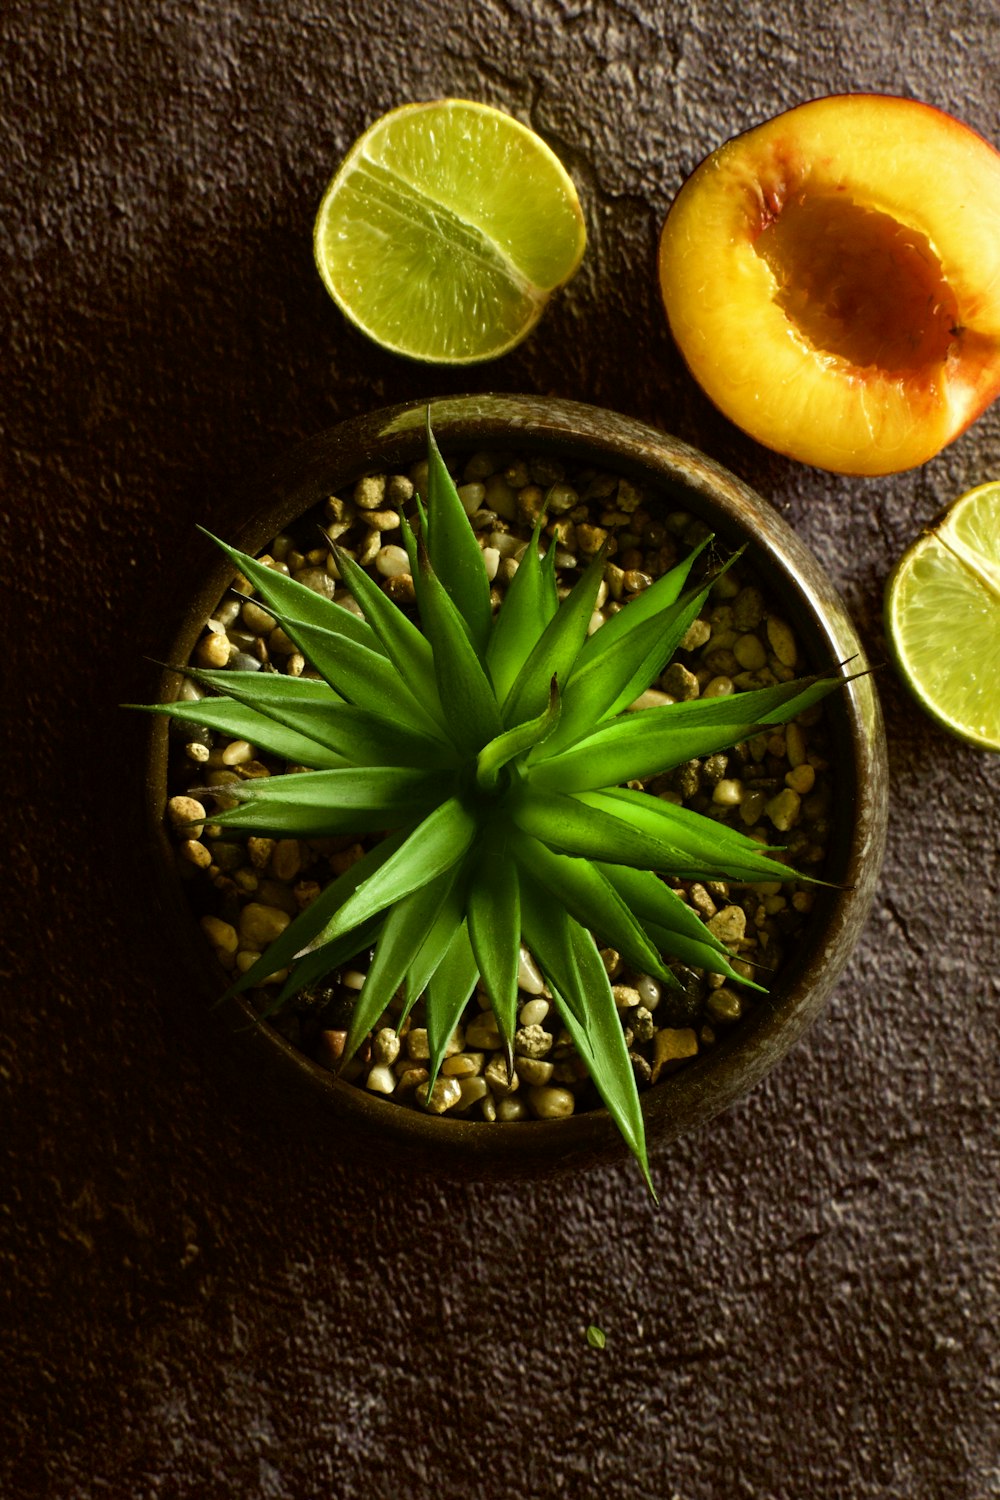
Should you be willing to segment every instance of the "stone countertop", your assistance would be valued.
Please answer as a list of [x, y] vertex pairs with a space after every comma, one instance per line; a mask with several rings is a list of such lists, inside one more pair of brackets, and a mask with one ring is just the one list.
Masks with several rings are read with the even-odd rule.
[[[148, 697], [188, 579], [205, 563], [194, 522], [230, 535], [253, 475], [298, 438], [377, 404], [460, 389], [543, 391], [628, 411], [706, 449], [775, 503], [839, 584], [874, 660], [884, 660], [880, 594], [891, 565], [922, 525], [961, 491], [1000, 473], [1000, 406], [922, 470], [864, 481], [811, 471], [762, 450], [715, 414], [688, 377], [666, 331], [653, 276], [656, 235], [677, 186], [705, 152], [732, 134], [817, 93], [867, 89], [921, 97], [998, 139], [1000, 34], [991, 0], [866, 4], [525, 0], [421, 1], [241, 0], [10, 0], [3, 14], [3, 308], [6, 326], [2, 524], [9, 679], [5, 737], [4, 1116], [0, 1493], [19, 1497], [344, 1497], [348, 1500], [611, 1496], [629, 1500], [982, 1500], [998, 1495], [996, 1178], [998, 761], [954, 743], [917, 712], [887, 668], [879, 677], [889, 736], [893, 803], [887, 859], [868, 929], [822, 1020], [762, 1086], [703, 1131], [652, 1155], [663, 1203], [651, 1208], [628, 1162], [549, 1180], [494, 1185], [412, 1175], [390, 1160], [363, 1170], [327, 1125], [257, 1106], [233, 1081], [214, 1034], [192, 1025], [141, 897], [145, 847], [139, 768], [146, 728], [116, 706]], [[447, 94], [483, 98], [534, 125], [578, 180], [591, 238], [584, 267], [526, 345], [494, 365], [451, 374], [408, 365], [370, 346], [343, 323], [312, 270], [310, 226], [323, 185], [358, 132], [395, 103]], [[602, 1352], [585, 1342], [592, 1321], [607, 1333]]]

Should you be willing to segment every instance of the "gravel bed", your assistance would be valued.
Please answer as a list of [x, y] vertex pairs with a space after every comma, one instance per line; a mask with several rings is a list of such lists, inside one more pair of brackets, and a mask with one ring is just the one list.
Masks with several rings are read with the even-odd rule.
[[[544, 459], [483, 451], [449, 463], [481, 544], [498, 608], [541, 507], [547, 508], [546, 533], [556, 536], [559, 587], [563, 593], [609, 535], [612, 548], [591, 629], [597, 629], [705, 536], [704, 523], [653, 498], [624, 477]], [[223, 807], [227, 783], [294, 770], [247, 743], [173, 720], [170, 817], [192, 905], [223, 969], [243, 973], [325, 885], [363, 853], [362, 840], [241, 837], [212, 826], [212, 799], [194, 800], [189, 789], [209, 785]], [[599, 1098], [561, 1023], [530, 952], [522, 948], [515, 1075], [509, 1079], [487, 996], [477, 991], [454, 1035], [434, 1089], [428, 1090], [428, 1046], [420, 1001], [400, 1025], [401, 1000], [394, 1002], [340, 1077], [396, 1103], [441, 1114], [493, 1121], [562, 1117], [599, 1105]], [[835, 801], [821, 704], [790, 723], [723, 752], [685, 764], [644, 784], [649, 793], [698, 810], [765, 843], [782, 843], [790, 867], [821, 874]], [[792, 629], [741, 562], [715, 583], [705, 609], [656, 683], [633, 707], [728, 694], [789, 679], [809, 669]], [[603, 952], [640, 1089], [689, 1063], [741, 1020], [754, 1002], [754, 992], [678, 962], [670, 963], [681, 985], [676, 991], [628, 968], [615, 950]], [[736, 971], [768, 985], [805, 921], [814, 897], [802, 882], [746, 884], [671, 882], [729, 948]], [[369, 475], [327, 501], [315, 518], [404, 606], [412, 602], [413, 588], [399, 530], [399, 513], [414, 514], [413, 494], [426, 486], [426, 464], [420, 461], [405, 473]], [[197, 666], [317, 675], [269, 615], [255, 604], [247, 580], [237, 576], [234, 591], [221, 601], [191, 656]], [[335, 977], [296, 996], [272, 1024], [323, 1066], [338, 1069], [352, 1011], [370, 957], [364, 952]], [[307, 520], [274, 539], [265, 559], [311, 588], [352, 608], [327, 548]], [[266, 1011], [286, 970], [248, 997], [260, 1012]], [[181, 697], [197, 699], [202, 691], [188, 680]]]

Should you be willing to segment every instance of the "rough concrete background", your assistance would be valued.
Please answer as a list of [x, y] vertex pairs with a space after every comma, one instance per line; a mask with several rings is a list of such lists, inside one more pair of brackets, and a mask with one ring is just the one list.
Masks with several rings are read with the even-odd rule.
[[[995, 1251], [998, 763], [939, 734], [882, 673], [894, 785], [889, 854], [871, 925], [824, 1018], [770, 1079], [706, 1131], [653, 1155], [663, 1206], [652, 1209], [627, 1163], [568, 1178], [494, 1186], [411, 1176], [390, 1161], [365, 1174], [328, 1127], [257, 1109], [234, 1089], [215, 1036], [194, 1023], [143, 912], [142, 728], [115, 705], [148, 696], [190, 570], [203, 564], [194, 521], [227, 535], [239, 518], [246, 477], [300, 436], [378, 403], [455, 389], [537, 390], [605, 404], [655, 422], [709, 451], [774, 501], [837, 579], [877, 660], [881, 585], [900, 550], [948, 499], [1000, 471], [1000, 407], [925, 469], [877, 482], [840, 479], [768, 455], [714, 414], [686, 375], [664, 327], [653, 276], [656, 235], [676, 187], [704, 152], [739, 129], [817, 93], [863, 89], [919, 96], [1000, 138], [1000, 29], [992, 0], [867, 4], [573, 0], [367, 0], [7, 0], [2, 33], [3, 542], [5, 644], [4, 779], [4, 1081], [0, 1493], [16, 1497], [435, 1497], [634, 1497], [638, 1500], [982, 1500], [999, 1495]], [[585, 267], [522, 350], [473, 374], [433, 374], [380, 353], [345, 326], [312, 271], [309, 228], [324, 183], [355, 136], [387, 107], [444, 93], [482, 98], [531, 123], [560, 153], [580, 184], [591, 236]], [[608, 1334], [603, 1353], [584, 1342], [592, 1320]]]

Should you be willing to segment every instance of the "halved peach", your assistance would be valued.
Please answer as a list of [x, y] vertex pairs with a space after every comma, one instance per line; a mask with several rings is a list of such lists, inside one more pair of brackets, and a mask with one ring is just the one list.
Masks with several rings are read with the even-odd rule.
[[970, 128], [930, 106], [894, 96], [837, 95], [804, 104], [722, 145], [695, 170], [675, 199], [662, 233], [658, 260], [662, 295], [675, 340], [696, 379], [724, 414], [765, 445], [815, 466], [856, 474], [885, 474], [922, 464], [959, 435], [1000, 394], [1000, 154]]

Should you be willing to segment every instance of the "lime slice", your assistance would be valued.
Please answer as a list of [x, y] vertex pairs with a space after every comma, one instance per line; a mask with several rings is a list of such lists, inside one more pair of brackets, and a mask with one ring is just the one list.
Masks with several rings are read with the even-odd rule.
[[921, 705], [947, 729], [980, 747], [1000, 751], [1000, 481], [992, 481], [968, 492], [906, 552], [887, 583], [884, 618], [890, 645], [901, 674]]
[[467, 364], [500, 356], [524, 338], [536, 324], [552, 292], [574, 275], [583, 254], [587, 235], [574, 183], [550, 148], [533, 132], [503, 112], [475, 102], [449, 99], [403, 106], [382, 117], [354, 144], [326, 191], [316, 219], [314, 241], [315, 261], [328, 291], [348, 318], [375, 341], [391, 351], [427, 362]]

